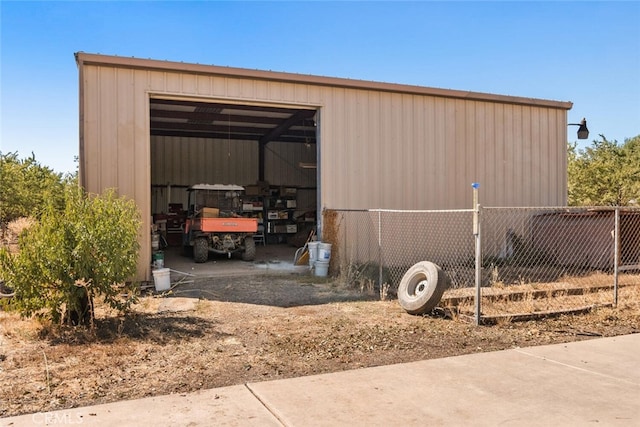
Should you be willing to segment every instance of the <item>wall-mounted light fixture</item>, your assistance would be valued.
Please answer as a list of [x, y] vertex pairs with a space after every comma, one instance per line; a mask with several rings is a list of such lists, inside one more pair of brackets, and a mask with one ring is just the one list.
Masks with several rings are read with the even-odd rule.
[[578, 139], [588, 139], [589, 133], [589, 131], [587, 127], [586, 120], [587, 119], [583, 118], [580, 123], [576, 124], [577, 123], [569, 123], [568, 126], [579, 126], [579, 128], [577, 132], [577, 135]]

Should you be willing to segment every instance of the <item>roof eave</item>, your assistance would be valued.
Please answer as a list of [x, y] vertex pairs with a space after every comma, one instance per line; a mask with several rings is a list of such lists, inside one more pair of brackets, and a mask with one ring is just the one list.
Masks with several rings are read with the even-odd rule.
[[166, 71], [176, 71], [188, 73], [226, 76], [230, 77], [276, 81], [287, 83], [309, 84], [356, 89], [371, 90], [433, 96], [460, 99], [556, 108], [568, 110], [572, 109], [573, 103], [568, 101], [560, 101], [476, 92], [418, 86], [393, 83], [389, 83], [321, 76], [259, 70], [188, 63], [115, 56], [77, 52], [75, 56], [78, 66], [89, 65], [107, 66], [140, 69]]

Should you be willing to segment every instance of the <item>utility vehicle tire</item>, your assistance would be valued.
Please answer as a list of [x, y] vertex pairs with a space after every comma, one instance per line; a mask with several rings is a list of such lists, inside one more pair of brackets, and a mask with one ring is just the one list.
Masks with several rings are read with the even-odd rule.
[[439, 302], [444, 292], [449, 285], [449, 279], [439, 266], [431, 262], [425, 261], [421, 261], [412, 266], [404, 275], [399, 285], [397, 293], [399, 302], [402, 308], [410, 314], [422, 314], [433, 310]]
[[244, 245], [245, 249], [242, 253], [242, 260], [245, 261], [252, 261], [255, 259], [256, 249], [255, 240], [254, 242], [253, 236], [246, 236], [244, 239]]
[[193, 252], [193, 258], [196, 263], [205, 263], [208, 259], [208, 239], [205, 237], [200, 237], [195, 239], [194, 243]]

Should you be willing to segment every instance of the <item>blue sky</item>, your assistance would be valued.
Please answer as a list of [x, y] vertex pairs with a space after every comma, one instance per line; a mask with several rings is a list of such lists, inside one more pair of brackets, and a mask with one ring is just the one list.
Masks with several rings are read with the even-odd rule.
[[[78, 73], [73, 54], [78, 51], [114, 55], [358, 79], [566, 101], [575, 103], [567, 118], [573, 124], [586, 116], [591, 135], [581, 146], [589, 144], [601, 134], [620, 143], [640, 133], [640, 2], [520, 2], [439, 2], [425, 1], [403, 2], [225, 2], [205, 1], [185, 2], [135, 1], [73, 2], [0, 1], [0, 152], [19, 152], [21, 159], [34, 153], [37, 160], [61, 173], [75, 171], [74, 157], [78, 152]], [[576, 141], [576, 127], [568, 127], [568, 141]]]

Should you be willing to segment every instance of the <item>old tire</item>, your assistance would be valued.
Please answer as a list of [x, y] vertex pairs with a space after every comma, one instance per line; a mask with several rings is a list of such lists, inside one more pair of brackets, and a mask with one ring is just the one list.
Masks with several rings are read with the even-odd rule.
[[421, 261], [412, 266], [404, 275], [399, 285], [397, 294], [399, 302], [402, 308], [410, 314], [422, 314], [433, 310], [439, 302], [444, 292], [449, 285], [448, 279], [446, 275], [439, 266], [431, 262], [425, 261]]
[[252, 261], [255, 259], [256, 249], [255, 240], [254, 242], [253, 236], [246, 236], [244, 239], [244, 250], [242, 253], [242, 260], [245, 261]]
[[208, 239], [205, 237], [200, 237], [195, 239], [194, 243], [193, 252], [193, 258], [196, 263], [205, 263], [208, 259]]

